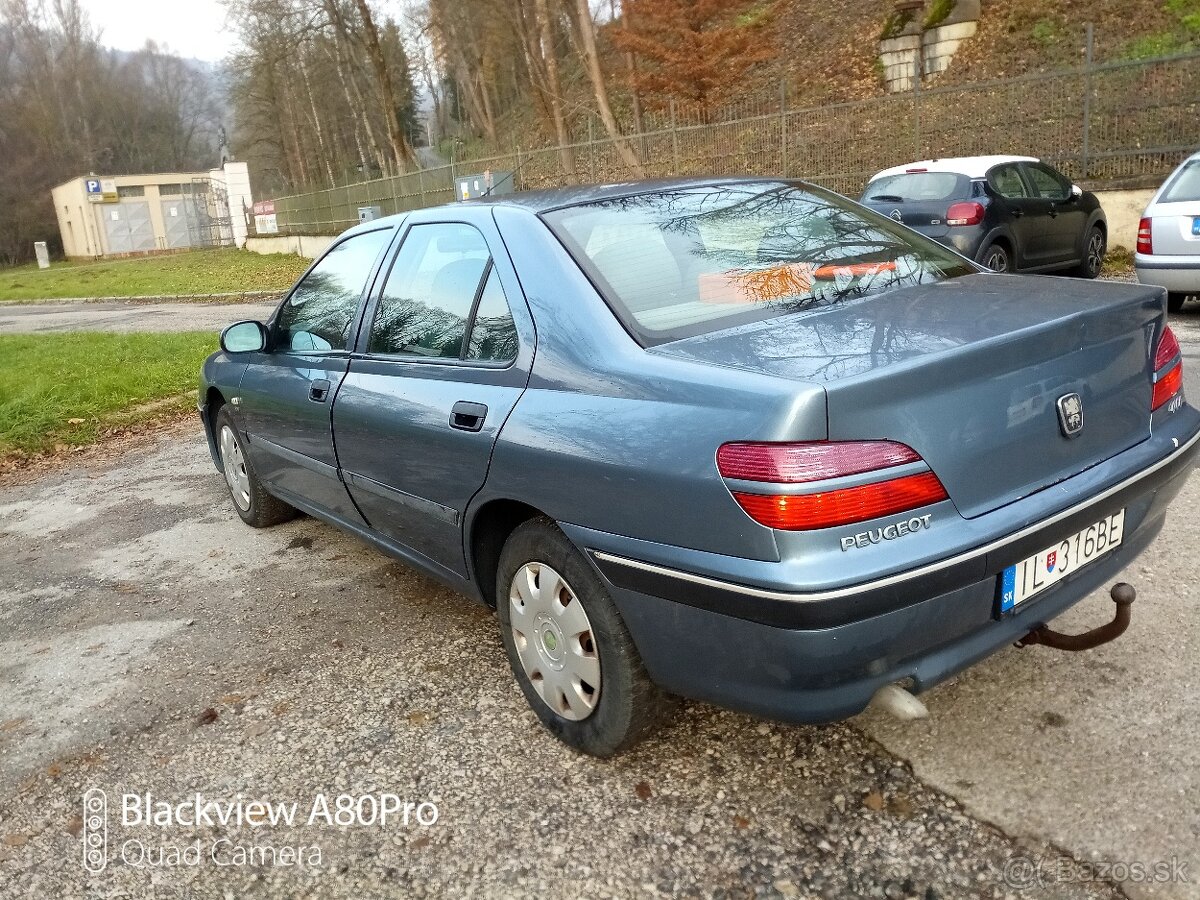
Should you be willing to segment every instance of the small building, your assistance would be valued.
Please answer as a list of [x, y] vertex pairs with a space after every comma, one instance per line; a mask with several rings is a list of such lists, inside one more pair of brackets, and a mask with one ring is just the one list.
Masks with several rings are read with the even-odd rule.
[[65, 255], [69, 258], [113, 257], [205, 247], [244, 246], [252, 201], [247, 163], [227, 162], [222, 168], [203, 172], [105, 176], [93, 175], [81, 176], [51, 189]]

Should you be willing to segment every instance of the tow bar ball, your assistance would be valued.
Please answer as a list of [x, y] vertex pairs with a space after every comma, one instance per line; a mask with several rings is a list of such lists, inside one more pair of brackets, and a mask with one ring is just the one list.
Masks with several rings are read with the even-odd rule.
[[1023, 647], [1038, 644], [1055, 649], [1074, 652], [1092, 649], [1114, 640], [1126, 631], [1130, 623], [1132, 605], [1136, 598], [1136, 591], [1129, 583], [1119, 582], [1112, 587], [1110, 595], [1116, 606], [1116, 612], [1112, 621], [1082, 634], [1076, 635], [1067, 635], [1054, 631], [1044, 624], [1033, 630], [1017, 642], [1016, 646]]

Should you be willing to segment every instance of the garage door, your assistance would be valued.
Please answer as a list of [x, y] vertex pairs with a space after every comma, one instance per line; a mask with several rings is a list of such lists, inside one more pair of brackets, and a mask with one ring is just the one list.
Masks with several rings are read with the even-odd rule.
[[148, 202], [143, 201], [123, 201], [114, 205], [107, 205], [102, 208], [109, 252], [115, 254], [151, 251], [155, 249], [155, 241]]

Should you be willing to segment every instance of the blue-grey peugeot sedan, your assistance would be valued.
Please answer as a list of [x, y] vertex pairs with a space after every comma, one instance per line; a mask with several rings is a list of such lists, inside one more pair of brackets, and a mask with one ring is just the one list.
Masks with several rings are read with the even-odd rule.
[[288, 294], [269, 321], [233, 324], [203, 368], [200, 407], [212, 455], [243, 521], [262, 528], [304, 511], [366, 540], [387, 554], [495, 609], [512, 670], [530, 705], [549, 730], [575, 749], [606, 756], [630, 746], [683, 695], [787, 722], [820, 722], [853, 716], [887, 691], [913, 696], [1003, 647], [1020, 640], [1072, 647], [1045, 624], [1115, 576], [1155, 538], [1197, 455], [1200, 414], [1183, 399], [1181, 350], [1165, 321], [1165, 292], [1157, 287], [995, 274], [888, 218], [808, 183], [763, 179], [695, 179], [560, 189], [449, 205], [366, 223], [343, 233]]

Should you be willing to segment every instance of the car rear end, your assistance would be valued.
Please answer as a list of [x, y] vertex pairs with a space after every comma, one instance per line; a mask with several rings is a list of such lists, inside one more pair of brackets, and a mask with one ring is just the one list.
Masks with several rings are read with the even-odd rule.
[[1148, 206], [1139, 224], [1135, 261], [1135, 267], [1140, 283], [1163, 286], [1173, 294], [1183, 296], [1200, 294], [1200, 153], [1185, 162], [1169, 179]]
[[[761, 379], [760, 421], [748, 427], [746, 415], [702, 415], [693, 398], [676, 423], [668, 377], [643, 388], [661, 426], [680, 428], [674, 471], [693, 485], [675, 504], [714, 536], [760, 533], [775, 550], [756, 558], [596, 527], [580, 519], [562, 528], [591, 556], [617, 602], [652, 677], [668, 690], [787, 721], [827, 721], [855, 714], [886, 684], [924, 690], [1036, 629], [1111, 580], [1153, 540], [1200, 451], [1200, 414], [1183, 400], [1180, 348], [1166, 325], [1161, 288], [984, 275], [931, 244], [816, 189], [767, 186], [758, 193], [727, 189], [703, 202], [672, 194], [660, 221], [680, 263], [658, 258], [645, 239], [624, 259], [595, 253], [564, 217], [551, 224], [657, 365], [708, 366]], [[629, 305], [627, 295], [670, 265], [680, 270], [669, 291], [657, 284]], [[824, 394], [823, 426], [799, 412], [815, 385]], [[798, 402], [790, 409], [778, 400], [790, 387]], [[786, 233], [789, 244], [761, 236]], [[633, 469], [613, 484], [639, 478]]]
[[974, 260], [982, 249], [982, 243], [992, 226], [988, 219], [989, 199], [984, 189], [983, 181], [955, 171], [933, 171], [917, 165], [901, 171], [888, 170], [875, 177], [867, 186], [860, 201], [864, 205], [951, 248]]

